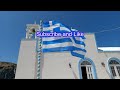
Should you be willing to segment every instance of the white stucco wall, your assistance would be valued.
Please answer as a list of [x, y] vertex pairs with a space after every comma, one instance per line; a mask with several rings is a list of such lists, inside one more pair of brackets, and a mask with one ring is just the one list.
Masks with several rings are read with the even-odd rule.
[[[42, 66], [43, 66], [42, 69], [42, 77], [40, 78], [71, 78], [71, 79], [75, 78], [70, 68], [69, 67], [69, 62], [73, 63], [72, 64], [73, 69], [78, 79], [80, 78], [79, 71], [80, 66], [79, 68], [78, 66], [80, 59], [80, 58], [75, 57], [70, 54], [70, 52], [65, 52], [59, 53], [61, 52], [56, 52], [54, 53], [45, 53], [42, 61], [44, 62]], [[108, 78], [109, 78], [108, 74], [107, 73], [104, 68], [105, 67], [102, 67], [101, 63], [103, 60], [101, 59], [100, 61], [99, 56], [97, 49], [95, 38], [94, 34], [86, 33], [85, 35], [86, 39], [85, 41], [87, 53], [86, 53], [85, 57], [89, 58], [94, 62], [98, 79], [101, 78], [101, 79]], [[104, 72], [104, 76], [103, 74]]]
[[[98, 57], [101, 62], [104, 62], [106, 70], [107, 70], [109, 75], [111, 75], [110, 70], [108, 64], [108, 62], [110, 58], [114, 58], [114, 57], [120, 60], [120, 52], [116, 51], [118, 52], [114, 51], [110, 52], [112, 51], [108, 52], [99, 52], [99, 56]], [[101, 79], [102, 78], [104, 77], [104, 73], [103, 75], [101, 71], [99, 75]], [[110, 79], [110, 76], [109, 77]]]
[[69, 52], [60, 52], [62, 53], [58, 52], [53, 52], [51, 53], [45, 53], [44, 56], [44, 60], [42, 61], [43, 65], [42, 66], [44, 67], [41, 67], [42, 73], [42, 74], [41, 78], [44, 79], [73, 79], [75, 78], [71, 69], [69, 66], [70, 61], [71, 63], [71, 64], [74, 70], [77, 75], [78, 78], [78, 70], [75, 69], [78, 69], [78, 60], [80, 59], [72, 56], [71, 55]]
[[16, 72], [15, 79], [34, 79], [35, 77], [35, 72], [36, 68], [35, 70], [36, 64], [36, 40], [22, 40], [21, 42], [19, 54], [17, 66]]
[[103, 59], [104, 57], [99, 56], [102, 55], [98, 53], [97, 46], [95, 38], [95, 35], [92, 33], [87, 33], [85, 34], [86, 40], [85, 41], [87, 53], [86, 52], [86, 57], [90, 58], [93, 62], [94, 62], [97, 74], [97, 78], [100, 79], [109, 79], [109, 77], [105, 69], [101, 64], [101, 62], [105, 61]]
[[[79, 64], [80, 58], [72, 56], [70, 52], [52, 52], [48, 53], [44, 53], [40, 63], [40, 69], [41, 79], [75, 79], [75, 78], [79, 79], [80, 77], [78, 64]], [[36, 40], [22, 40], [21, 42], [19, 54], [17, 66], [16, 74], [15, 78], [18, 79], [36, 79], [37, 67], [36, 50]], [[115, 57], [119, 59], [120, 59], [120, 52], [98, 52], [96, 43], [95, 36], [93, 33], [85, 33], [86, 41], [85, 39], [86, 48], [87, 52], [85, 56], [86, 57], [90, 59], [94, 62], [96, 70], [98, 80], [99, 79], [110, 79], [110, 78], [107, 72], [106, 73], [107, 65], [107, 60], [111, 57]], [[106, 65], [106, 70], [101, 64], [103, 61]], [[72, 67], [72, 69], [69, 66], [69, 63], [71, 63]], [[72, 70], [73, 69], [74, 72], [72, 72]]]
[[[110, 52], [111, 51], [105, 52], [106, 51], [102, 52], [103, 51], [98, 52], [97, 46], [95, 38], [95, 36], [92, 32], [91, 34], [87, 33], [86, 34], [85, 36], [86, 38], [85, 42], [86, 46], [86, 51], [87, 49], [86, 57], [90, 58], [94, 63], [96, 67], [96, 70], [98, 79], [111, 79], [110, 75], [111, 75], [110, 71], [108, 67], [108, 60], [113, 57], [115, 57], [119, 59], [120, 61], [120, 52], [116, 51], [118, 52], [114, 51]], [[104, 68], [101, 64], [103, 61], [105, 63], [105, 67]]]

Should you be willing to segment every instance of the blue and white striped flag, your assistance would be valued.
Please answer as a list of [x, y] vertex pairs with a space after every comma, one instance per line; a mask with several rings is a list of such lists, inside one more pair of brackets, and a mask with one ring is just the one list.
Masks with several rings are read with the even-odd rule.
[[[77, 57], [84, 58], [85, 52], [86, 54], [84, 39], [86, 38], [83, 36], [77, 37], [71, 36], [73, 37], [44, 37], [42, 38], [43, 44], [42, 49], [43, 47], [43, 53], [50, 52], [57, 52], [70, 51], [72, 55]], [[59, 32], [63, 33], [61, 32], [65, 32], [78, 31], [74, 29], [70, 29], [66, 26], [60, 23], [53, 21], [48, 21], [50, 22], [43, 23], [43, 32]]]

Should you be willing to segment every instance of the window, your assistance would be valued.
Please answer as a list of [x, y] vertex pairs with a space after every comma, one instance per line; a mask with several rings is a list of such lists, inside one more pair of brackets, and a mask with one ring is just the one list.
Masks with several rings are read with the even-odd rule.
[[111, 59], [109, 63], [109, 65], [112, 75], [115, 79], [119, 79], [118, 78], [120, 79], [120, 63], [114, 59]]
[[92, 67], [91, 63], [87, 61], [83, 61], [81, 64], [82, 77], [84, 79], [93, 79], [92, 68]]
[[95, 65], [93, 61], [89, 58], [85, 57], [84, 59], [79, 60], [78, 67], [79, 71], [79, 75], [80, 79], [97, 79], [97, 75]]

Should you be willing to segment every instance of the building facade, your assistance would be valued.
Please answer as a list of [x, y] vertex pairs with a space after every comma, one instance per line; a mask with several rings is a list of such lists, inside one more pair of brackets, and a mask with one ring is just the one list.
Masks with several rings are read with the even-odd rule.
[[[36, 51], [37, 45], [37, 43], [36, 34], [34, 38], [32, 35], [31, 30], [33, 30], [35, 31], [41, 27], [37, 24], [29, 24], [27, 25], [26, 34], [26, 38], [21, 40], [21, 42], [18, 59], [17, 67], [16, 72], [15, 79], [37, 79], [39, 73], [40, 78], [41, 79], [120, 79], [120, 51], [106, 51], [98, 49], [95, 38], [95, 34], [93, 33], [85, 33], [85, 37], [86, 37], [85, 41], [86, 47], [85, 47], [87, 51], [84, 60], [77, 57], [72, 56], [69, 51], [61, 52], [54, 52], [42, 53], [40, 57], [41, 58], [39, 62], [38, 61], [37, 57], [39, 53]], [[39, 68], [39, 72], [38, 71], [38, 66]]]

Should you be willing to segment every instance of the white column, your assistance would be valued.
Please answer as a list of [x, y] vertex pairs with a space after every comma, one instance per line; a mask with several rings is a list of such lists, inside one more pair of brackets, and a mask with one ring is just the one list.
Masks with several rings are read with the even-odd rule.
[[35, 79], [36, 77], [35, 78], [36, 68], [36, 62], [37, 64], [36, 55], [36, 40], [22, 40], [21, 42], [19, 54], [18, 59], [16, 71], [15, 79]]

